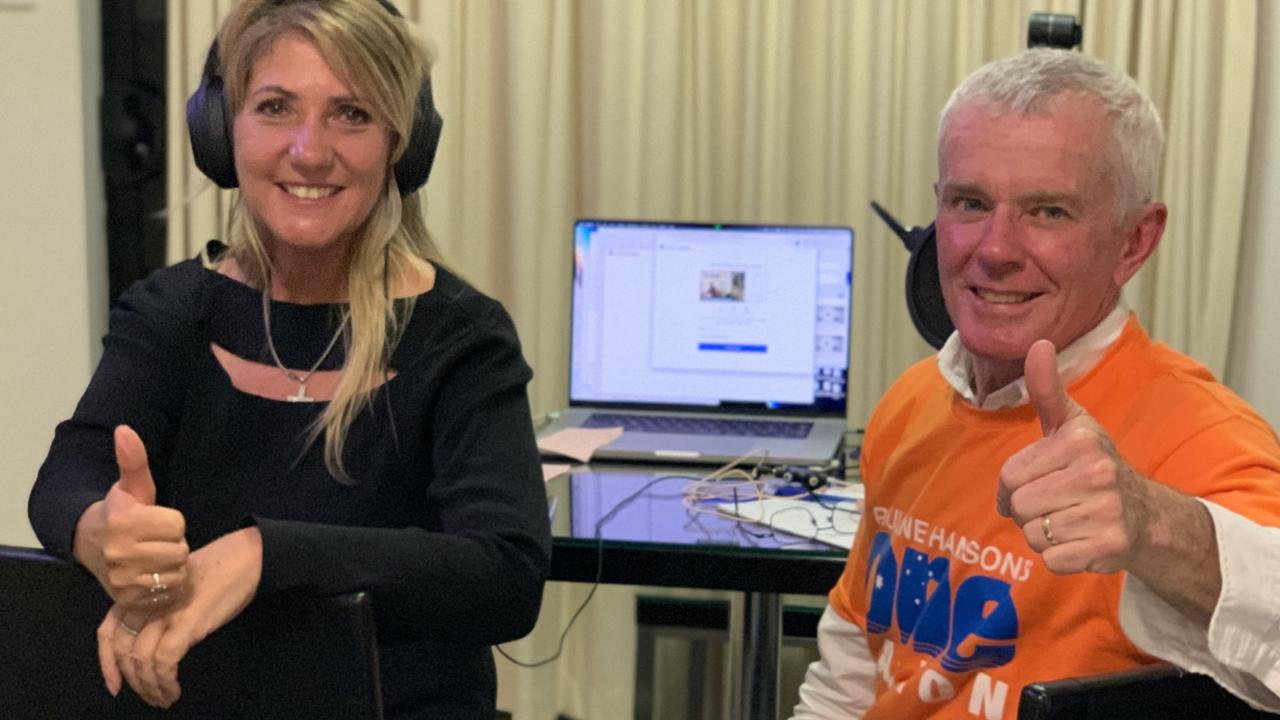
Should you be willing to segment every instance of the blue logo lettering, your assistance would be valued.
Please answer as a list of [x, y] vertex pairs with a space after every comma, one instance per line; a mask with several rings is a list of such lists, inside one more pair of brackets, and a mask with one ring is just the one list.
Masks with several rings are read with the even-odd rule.
[[871, 597], [867, 614], [868, 632], [878, 634], [887, 631], [892, 624], [893, 606], [898, 573], [898, 563], [894, 553], [890, 536], [883, 532], [876, 535], [872, 543], [864, 584], [869, 588]]
[[[1012, 601], [1009, 583], [979, 574], [968, 578], [957, 588], [952, 628], [952, 640], [941, 663], [945, 669], [953, 671], [966, 671], [978, 668], [992, 668], [1008, 663], [1015, 654], [1014, 642], [1018, 634], [1018, 621], [1016, 609]], [[977, 640], [1008, 641], [996, 644], [980, 644]], [[993, 605], [989, 612], [983, 612], [989, 603]]]
[[910, 642], [917, 652], [940, 658], [943, 669], [954, 672], [1001, 666], [1013, 660], [1018, 632], [1017, 611], [1012, 601], [1010, 585], [1004, 581], [983, 575], [970, 576], [961, 583], [953, 595], [950, 582], [950, 559], [944, 555], [932, 557], [913, 548], [906, 548], [900, 563], [893, 549], [890, 533], [880, 532], [872, 541], [865, 580], [868, 594], [867, 629], [870, 634], [887, 633], [896, 621], [899, 637], [904, 644]]

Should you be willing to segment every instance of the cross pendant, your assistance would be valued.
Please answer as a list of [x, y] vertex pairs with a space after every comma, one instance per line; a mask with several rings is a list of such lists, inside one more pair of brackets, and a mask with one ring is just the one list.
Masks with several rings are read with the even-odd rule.
[[287, 396], [286, 400], [290, 402], [314, 402], [314, 398], [307, 396], [305, 390], [305, 383], [300, 383], [298, 388], [295, 394]]

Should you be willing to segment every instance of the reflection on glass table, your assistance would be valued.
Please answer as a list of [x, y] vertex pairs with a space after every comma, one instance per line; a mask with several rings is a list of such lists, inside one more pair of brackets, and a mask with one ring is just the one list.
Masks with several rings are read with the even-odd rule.
[[[775, 718], [777, 710], [778, 658], [781, 645], [781, 593], [825, 595], [837, 581], [848, 553], [846, 549], [776, 531], [764, 526], [686, 507], [686, 492], [701, 470], [689, 468], [601, 464], [579, 467], [546, 483], [549, 499], [554, 504], [552, 580], [742, 591], [740, 626], [743, 640], [735, 678], [733, 718]], [[856, 515], [816, 501], [812, 507], [815, 523], [851, 534], [856, 530]]]
[[847, 552], [857, 529], [859, 517], [856, 506], [845, 497], [823, 493], [817, 495], [795, 492], [798, 488], [774, 481], [765, 488], [763, 501], [746, 486], [721, 489], [717, 498], [690, 499], [697, 476], [657, 471], [646, 474], [579, 471], [568, 479], [570, 530], [572, 538], [595, 538], [598, 530], [604, 540], [669, 544], [700, 544], [762, 548]]

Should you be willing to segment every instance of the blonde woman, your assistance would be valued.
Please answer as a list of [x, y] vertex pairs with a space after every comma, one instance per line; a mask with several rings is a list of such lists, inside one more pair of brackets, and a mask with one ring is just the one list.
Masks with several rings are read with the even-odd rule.
[[418, 190], [428, 174], [441, 124], [430, 99], [429, 56], [393, 7], [373, 0], [245, 0], [225, 20], [188, 111], [196, 162], [221, 186], [238, 188], [226, 244], [212, 242], [202, 256], [160, 271], [125, 294], [114, 311], [101, 362], [73, 417], [60, 425], [30, 498], [29, 517], [46, 549], [88, 567], [115, 602], [99, 630], [100, 660], [108, 689], [115, 695], [126, 683], [149, 704], [168, 708], [180, 698], [179, 667], [188, 650], [260, 597], [289, 593], [372, 592], [379, 635], [384, 703], [389, 718], [494, 717], [495, 676], [489, 646], [525, 635], [536, 619], [551, 552], [547, 514], [525, 390], [531, 375], [505, 310], [439, 265], [423, 223]]

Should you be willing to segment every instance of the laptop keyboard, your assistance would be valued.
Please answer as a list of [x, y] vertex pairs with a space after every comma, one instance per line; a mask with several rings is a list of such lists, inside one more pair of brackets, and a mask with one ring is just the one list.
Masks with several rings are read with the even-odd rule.
[[620, 427], [629, 432], [724, 436], [767, 437], [801, 439], [808, 436], [812, 428], [812, 422], [751, 420], [673, 416], [620, 414], [613, 413], [592, 413], [581, 426], [591, 428]]

